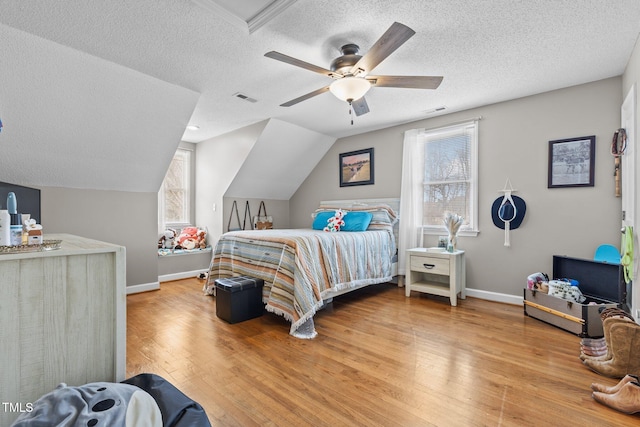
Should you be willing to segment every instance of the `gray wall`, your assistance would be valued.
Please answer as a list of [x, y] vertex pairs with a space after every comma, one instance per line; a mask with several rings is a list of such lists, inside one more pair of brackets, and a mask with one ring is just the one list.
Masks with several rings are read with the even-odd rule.
[[175, 280], [186, 277], [197, 277], [200, 273], [208, 271], [212, 255], [211, 249], [206, 251], [184, 254], [180, 254], [161, 256], [158, 257], [158, 279], [161, 281]]
[[[596, 247], [604, 242], [620, 246], [620, 199], [614, 196], [613, 160], [609, 152], [610, 138], [620, 124], [621, 77], [596, 82], [407, 124], [338, 140], [290, 200], [291, 227], [309, 227], [311, 214], [320, 200], [333, 199], [400, 197], [403, 131], [415, 128], [432, 128], [482, 115], [479, 125], [479, 220], [480, 234], [476, 237], [459, 237], [459, 247], [467, 252], [467, 286], [481, 292], [490, 292], [521, 297], [527, 275], [540, 271], [552, 274], [552, 255], [558, 254], [591, 259]], [[547, 189], [548, 141], [596, 134], [595, 187]], [[522, 226], [511, 233], [511, 248], [504, 247], [504, 232], [493, 225], [490, 214], [491, 203], [499, 196], [507, 178], [527, 204], [527, 214]], [[374, 146], [375, 158], [375, 185], [340, 188], [338, 178], [338, 153]], [[436, 236], [427, 236], [425, 246], [436, 246]]]
[[[249, 209], [252, 216], [257, 216], [261, 200], [264, 201], [266, 210], [268, 215], [273, 217], [273, 228], [289, 228], [289, 216], [290, 212], [289, 205], [289, 201], [261, 199], [245, 199], [233, 197], [223, 197], [224, 232], [228, 231], [227, 227], [234, 199], [237, 204], [241, 228], [244, 224], [244, 217], [246, 202], [249, 201]], [[231, 223], [232, 227], [237, 227], [237, 221], [234, 213]], [[251, 218], [247, 219], [246, 229], [250, 230]]]
[[[526, 275], [538, 271], [551, 272], [551, 255], [559, 254], [590, 258], [599, 243], [619, 245], [620, 199], [614, 197], [613, 165], [608, 146], [612, 133], [619, 125], [622, 78], [614, 78], [426, 120], [338, 140], [289, 201], [289, 218], [282, 201], [266, 201], [277, 227], [310, 227], [310, 215], [320, 200], [360, 198], [399, 197], [403, 131], [418, 127], [434, 127], [481, 115], [479, 152], [480, 160], [480, 235], [476, 238], [460, 237], [460, 246], [468, 252], [468, 288], [520, 296]], [[127, 246], [127, 285], [155, 284], [158, 280], [157, 237], [157, 193], [148, 193], [42, 187], [42, 214], [45, 233], [71, 233]], [[265, 124], [259, 123], [222, 138], [197, 144], [196, 224], [208, 227], [214, 245], [229, 216], [222, 198], [233, 175], [227, 173], [239, 166]], [[591, 135], [597, 136], [595, 188], [546, 189], [548, 140]], [[491, 223], [489, 208], [508, 177], [528, 204], [527, 216], [521, 228], [513, 232], [511, 249], [503, 247], [503, 233]], [[375, 185], [340, 188], [338, 178], [338, 153], [369, 147], [375, 147]], [[213, 212], [212, 203], [217, 203], [217, 210]], [[239, 201], [242, 215], [243, 201]]]
[[196, 144], [196, 221], [199, 226], [208, 228], [208, 243], [214, 247], [220, 235], [225, 231], [228, 218], [225, 214], [223, 198], [230, 184], [242, 165], [244, 160], [258, 139], [268, 122], [263, 121], [224, 135]]
[[157, 192], [149, 193], [45, 187], [41, 187], [41, 208], [43, 231], [47, 233], [68, 233], [124, 246], [126, 246], [127, 286], [158, 283], [157, 234]]

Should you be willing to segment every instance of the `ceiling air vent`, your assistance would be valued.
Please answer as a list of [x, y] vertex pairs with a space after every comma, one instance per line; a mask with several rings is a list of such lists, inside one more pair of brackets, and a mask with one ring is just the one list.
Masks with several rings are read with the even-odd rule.
[[244, 100], [252, 103], [256, 103], [257, 101], [257, 100], [239, 92], [237, 94], [236, 92], [233, 96], [242, 100]]
[[446, 110], [446, 106], [441, 106], [428, 110], [423, 111], [428, 115], [438, 113], [443, 111]]

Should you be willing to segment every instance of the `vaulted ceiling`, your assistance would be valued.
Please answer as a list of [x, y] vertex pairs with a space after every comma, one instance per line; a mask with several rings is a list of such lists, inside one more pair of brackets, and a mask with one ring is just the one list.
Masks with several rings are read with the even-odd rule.
[[[0, 0], [0, 37], [3, 46], [0, 64], [0, 118], [6, 126], [0, 136], [1, 167], [0, 180], [29, 183], [152, 191], [158, 187], [171, 154], [180, 140], [199, 142], [272, 117], [332, 137], [341, 137], [424, 118], [615, 76], [623, 72], [640, 31], [640, 3], [636, 0], [514, 1], [420, 0], [384, 1], [289, 0], [280, 13], [251, 32], [204, 4], [210, 0], [63, 0]], [[328, 77], [264, 57], [265, 52], [274, 50], [326, 68], [344, 43], [357, 43], [365, 53], [395, 20], [412, 28], [417, 33], [376, 68], [375, 74], [445, 76], [438, 90], [374, 88], [366, 95], [371, 112], [357, 118], [351, 126], [347, 104], [326, 93], [290, 107], [280, 107], [282, 103], [331, 83]], [[239, 92], [257, 101], [252, 103], [233, 96]], [[184, 130], [189, 122], [200, 127], [197, 131]], [[85, 182], [78, 185], [78, 175], [87, 177]], [[36, 167], [48, 169], [39, 175]]]

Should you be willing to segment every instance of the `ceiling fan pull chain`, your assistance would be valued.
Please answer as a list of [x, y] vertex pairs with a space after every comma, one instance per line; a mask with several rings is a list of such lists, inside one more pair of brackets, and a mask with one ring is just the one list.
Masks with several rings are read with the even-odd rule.
[[353, 102], [349, 101], [349, 113], [351, 120], [351, 125], [355, 124], [354, 123], [353, 119], [353, 115], [352, 110], [353, 110], [352, 103]]

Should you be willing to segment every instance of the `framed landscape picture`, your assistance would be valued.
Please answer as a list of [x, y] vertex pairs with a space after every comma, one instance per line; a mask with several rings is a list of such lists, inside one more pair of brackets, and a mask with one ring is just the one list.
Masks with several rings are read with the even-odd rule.
[[366, 149], [339, 154], [340, 187], [374, 184], [374, 148]]
[[595, 148], [595, 136], [586, 136], [582, 137], [559, 140], [549, 141], [548, 188], [594, 186]]

